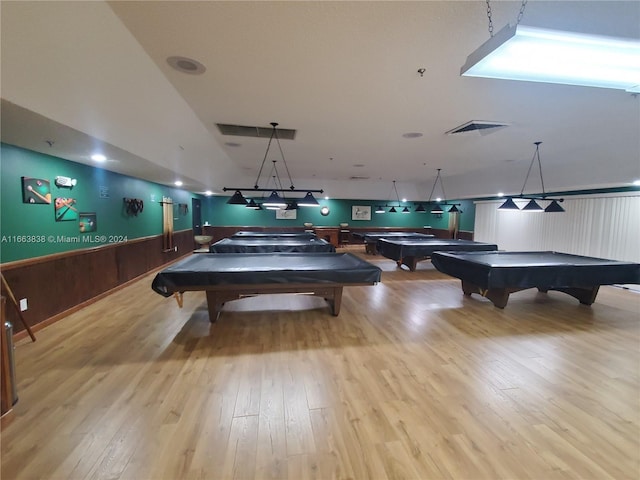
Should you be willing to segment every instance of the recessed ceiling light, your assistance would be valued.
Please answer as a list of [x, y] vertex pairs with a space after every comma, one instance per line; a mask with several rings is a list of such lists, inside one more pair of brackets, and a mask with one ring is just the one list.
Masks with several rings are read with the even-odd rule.
[[499, 192], [497, 195], [499, 196], [497, 197], [503, 197], [504, 195], [504, 193], [503, 192]]
[[324, 197], [325, 200], [329, 200], [329, 197], [327, 196]]
[[209, 190], [207, 190], [206, 192], [205, 190], [205, 195], [208, 196], [214, 195], [213, 194], [213, 192]]
[[178, 180], [179, 181], [175, 181], [174, 184], [179, 187], [183, 185], [183, 182]]
[[640, 186], [640, 179], [635, 180], [633, 181], [633, 185], [638, 186]]
[[92, 160], [98, 162], [102, 162], [106, 161], [106, 156], [105, 156], [102, 154], [95, 154], [91, 155], [91, 157]]
[[423, 136], [423, 134], [418, 132], [409, 132], [403, 134], [402, 137], [407, 138], [418, 138]]
[[191, 74], [195, 75], [202, 74], [206, 71], [206, 67], [199, 62], [195, 60], [186, 57], [178, 56], [172, 56], [167, 58], [167, 63], [174, 69], [183, 73]]

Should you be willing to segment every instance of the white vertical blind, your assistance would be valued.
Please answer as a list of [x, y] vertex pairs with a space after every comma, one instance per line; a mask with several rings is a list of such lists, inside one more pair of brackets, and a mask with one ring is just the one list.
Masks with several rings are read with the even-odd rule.
[[[545, 213], [498, 210], [503, 201], [477, 202], [474, 232], [474, 239], [478, 241], [496, 243], [500, 250], [515, 251], [539, 251], [550, 250], [581, 255], [627, 261], [640, 262], [640, 193], [598, 195], [569, 197], [562, 203], [565, 213]], [[527, 201], [515, 200], [521, 208]], [[544, 207], [547, 202], [538, 202]]]

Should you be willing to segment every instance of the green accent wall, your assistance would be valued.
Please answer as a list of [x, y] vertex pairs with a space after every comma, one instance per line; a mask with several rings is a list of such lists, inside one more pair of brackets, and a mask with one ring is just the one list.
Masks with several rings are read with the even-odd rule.
[[[191, 229], [191, 199], [200, 197], [186, 191], [157, 184], [131, 177], [1, 143], [0, 151], [0, 263], [98, 246], [143, 237], [162, 234], [162, 196], [171, 197], [174, 203], [174, 231]], [[79, 212], [92, 212], [96, 214], [96, 231], [89, 233], [80, 233], [79, 220], [69, 221], [56, 221], [54, 204], [57, 197], [76, 199], [74, 206]], [[23, 203], [22, 176], [50, 181], [51, 204]], [[124, 197], [144, 200], [144, 209], [137, 216], [127, 215]], [[57, 175], [77, 179], [77, 184], [72, 188], [58, 188], [54, 182]], [[188, 204], [188, 212], [180, 211], [178, 203]]]
[[[355, 200], [333, 199], [326, 200], [318, 198], [320, 205], [329, 207], [330, 211], [329, 216], [321, 216], [320, 208], [310, 207], [299, 207], [296, 214], [296, 219], [276, 219], [275, 211], [269, 210], [254, 211], [241, 205], [230, 205], [226, 203], [229, 197], [212, 196], [204, 199], [202, 203], [202, 220], [214, 226], [262, 226], [287, 228], [294, 227], [302, 227], [304, 223], [311, 223], [315, 226], [337, 226], [341, 223], [348, 223], [350, 227], [392, 227], [421, 228], [428, 226], [438, 229], [448, 229], [449, 214], [444, 214], [440, 218], [429, 213], [415, 213], [416, 204], [410, 203], [401, 203], [402, 207], [407, 205], [412, 212], [407, 214], [400, 213], [401, 208], [395, 213], [388, 213], [390, 207], [385, 208], [387, 213], [381, 214], [374, 213], [377, 205], [385, 205], [389, 201], [379, 200]], [[460, 230], [472, 231], [474, 227], [475, 205], [472, 200], [454, 201], [461, 204], [460, 208], [463, 212], [460, 216]], [[371, 220], [352, 220], [352, 206], [371, 206]]]
[[[275, 211], [268, 210], [256, 211], [240, 206], [227, 204], [228, 196], [204, 197], [187, 191], [158, 184], [5, 144], [0, 144], [0, 263], [13, 261], [87, 248], [144, 237], [162, 234], [162, 210], [160, 202], [163, 196], [171, 197], [174, 203], [174, 231], [191, 229], [191, 200], [198, 197], [202, 203], [202, 221], [214, 226], [259, 226], [288, 228], [299, 227], [308, 222], [318, 226], [337, 226], [341, 223], [347, 223], [352, 227], [390, 227], [447, 229], [449, 215], [445, 214], [439, 218], [429, 213], [415, 213], [416, 204], [403, 202], [412, 212], [408, 214], [394, 213], [375, 214], [376, 205], [386, 205], [389, 200], [370, 200], [318, 199], [321, 205], [330, 208], [329, 216], [322, 216], [319, 208], [301, 207], [296, 212], [297, 219], [276, 219]], [[96, 214], [96, 231], [88, 233], [80, 232], [78, 219], [71, 221], [55, 221], [55, 198], [73, 198], [78, 213], [91, 212]], [[22, 177], [48, 180], [51, 197], [51, 204], [23, 203]], [[455, 201], [461, 204], [460, 230], [473, 231], [475, 211], [473, 200]], [[145, 209], [136, 216], [127, 214], [123, 198], [143, 199]], [[352, 206], [371, 206], [371, 220], [352, 220]], [[72, 189], [55, 186], [57, 175], [77, 179], [77, 184]], [[177, 204], [187, 204], [187, 214], [180, 210]]]

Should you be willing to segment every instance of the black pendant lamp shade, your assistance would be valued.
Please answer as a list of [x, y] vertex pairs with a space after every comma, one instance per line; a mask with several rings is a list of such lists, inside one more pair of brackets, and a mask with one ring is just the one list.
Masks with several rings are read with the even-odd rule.
[[498, 209], [505, 210], [520, 210], [520, 209], [515, 203], [512, 198], [509, 197]]
[[262, 210], [261, 206], [260, 205], [256, 203], [254, 199], [251, 199], [247, 205], [246, 204], [246, 208], [256, 210]]
[[227, 204], [238, 205], [246, 205], [247, 201], [240, 191], [236, 190], [233, 195], [227, 202]]
[[298, 202], [298, 206], [311, 207], [318, 207], [320, 206], [318, 202], [311, 192], [307, 192], [304, 198]]
[[534, 200], [536, 199], [531, 199], [522, 209], [522, 211], [533, 212], [542, 212], [544, 211], [540, 205]]
[[277, 192], [278, 191], [272, 191], [270, 195], [265, 200], [262, 204], [266, 207], [286, 207], [287, 203], [286, 202]]
[[552, 200], [550, 204], [544, 209], [545, 212], [550, 213], [560, 213], [565, 212], [565, 210], [558, 202], [558, 200]]

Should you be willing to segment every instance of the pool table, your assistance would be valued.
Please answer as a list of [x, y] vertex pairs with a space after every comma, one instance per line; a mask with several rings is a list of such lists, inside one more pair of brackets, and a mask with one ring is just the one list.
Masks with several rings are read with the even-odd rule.
[[467, 240], [429, 238], [425, 239], [413, 238], [404, 238], [400, 239], [390, 238], [380, 238], [377, 243], [377, 249], [380, 254], [385, 257], [396, 261], [398, 268], [405, 264], [411, 271], [415, 271], [418, 262], [430, 258], [435, 251], [496, 251], [498, 245]]
[[505, 308], [510, 293], [530, 288], [536, 288], [543, 293], [552, 290], [564, 292], [579, 300], [581, 304], [590, 305], [595, 301], [600, 285], [623, 284], [640, 284], [640, 264], [636, 263], [603, 259], [549, 251], [537, 252], [504, 252], [462, 252], [458, 253], [434, 252], [431, 261], [438, 270], [461, 280], [464, 294], [468, 296], [475, 292], [489, 299], [497, 308]]
[[263, 253], [286, 252], [290, 253], [301, 252], [336, 252], [335, 247], [324, 239], [313, 237], [304, 238], [300, 237], [233, 237], [223, 239], [209, 246], [209, 253]]
[[381, 232], [373, 231], [371, 232], [352, 232], [353, 237], [362, 239], [364, 241], [366, 254], [367, 253], [375, 255], [378, 253], [377, 248], [377, 241], [384, 238], [401, 239], [407, 239], [412, 238], [417, 239], [434, 238], [434, 235], [430, 234], [425, 234], [413, 232]]
[[165, 297], [173, 295], [182, 307], [182, 294], [186, 291], [206, 291], [210, 321], [214, 322], [220, 314], [221, 307], [225, 302], [238, 299], [242, 297], [263, 294], [290, 293], [306, 293], [325, 298], [329, 304], [332, 314], [337, 317], [340, 311], [343, 287], [357, 285], [373, 285], [379, 282], [381, 277], [381, 269], [349, 253], [271, 253], [225, 254], [204, 253], [191, 255], [158, 273], [152, 283], [152, 289]]
[[316, 238], [317, 236], [312, 232], [306, 232], [302, 231], [298, 232], [265, 232], [243, 231], [239, 231], [235, 233], [229, 238], [284, 238], [293, 239]]

